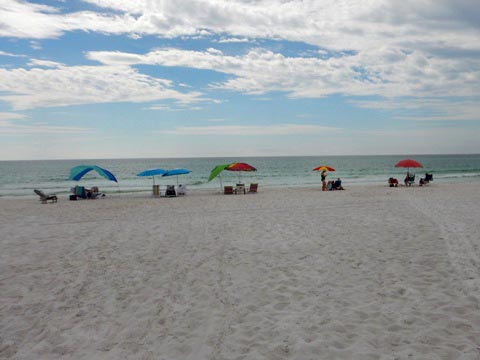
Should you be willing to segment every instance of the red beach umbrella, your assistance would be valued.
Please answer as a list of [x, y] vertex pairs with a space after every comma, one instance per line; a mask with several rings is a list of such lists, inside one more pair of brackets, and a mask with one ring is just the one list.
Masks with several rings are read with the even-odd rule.
[[246, 163], [233, 163], [226, 167], [225, 170], [230, 171], [235, 171], [239, 172], [238, 175], [239, 181], [240, 183], [240, 172], [244, 171], [247, 172], [257, 171], [258, 170], [254, 167]]
[[311, 170], [316, 171], [325, 171], [323, 170], [330, 171], [335, 171], [335, 169], [329, 166], [324, 165], [320, 166], [319, 166]]
[[423, 166], [418, 162], [414, 160], [409, 159], [406, 159], [402, 160], [395, 165], [395, 167], [410, 168], [423, 168]]
[[254, 167], [246, 163], [233, 163], [229, 165], [225, 170], [230, 171], [256, 171], [258, 170]]

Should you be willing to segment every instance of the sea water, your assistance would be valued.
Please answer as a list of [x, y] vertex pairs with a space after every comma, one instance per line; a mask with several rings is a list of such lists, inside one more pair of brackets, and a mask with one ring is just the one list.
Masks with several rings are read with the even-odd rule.
[[[408, 169], [394, 168], [395, 164], [402, 159], [411, 158], [423, 164], [424, 168], [411, 170], [417, 173], [417, 180], [427, 172], [434, 174], [434, 183], [461, 183], [467, 181], [480, 181], [480, 155], [404, 155], [392, 156], [333, 156], [221, 158], [120, 159], [25, 161], [0, 161], [0, 196], [18, 196], [33, 195], [33, 189], [41, 189], [48, 193], [67, 194], [70, 188], [76, 185], [82, 185], [88, 187], [96, 186], [106, 193], [140, 192], [151, 191], [153, 181], [152, 177], [139, 177], [135, 175], [147, 169], [158, 168], [166, 169], [181, 168], [189, 169], [191, 174], [178, 176], [178, 183], [187, 185], [187, 189], [220, 189], [221, 184], [232, 185], [240, 181], [244, 183], [258, 182], [261, 187], [320, 186], [320, 173], [311, 170], [320, 165], [327, 165], [334, 168], [336, 172], [329, 172], [327, 179], [341, 178], [345, 187], [354, 186], [358, 184], [386, 184], [387, 179], [392, 176], [398, 178], [401, 183]], [[112, 172], [118, 178], [118, 184], [104, 179], [94, 172], [88, 174], [78, 182], [68, 180], [70, 168], [81, 164], [102, 166]], [[240, 173], [223, 171], [218, 178], [208, 183], [209, 172], [217, 165], [233, 162], [246, 162], [257, 168], [256, 172]], [[156, 176], [155, 181], [161, 188], [168, 184], [177, 184], [177, 177], [162, 177]]]

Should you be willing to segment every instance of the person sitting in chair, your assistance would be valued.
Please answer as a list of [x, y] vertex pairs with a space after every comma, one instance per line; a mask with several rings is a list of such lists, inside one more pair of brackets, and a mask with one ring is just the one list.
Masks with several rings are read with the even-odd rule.
[[341, 184], [341, 180], [340, 178], [336, 178], [338, 179], [334, 182], [333, 187], [336, 190], [344, 190], [344, 189]]
[[329, 181], [328, 182], [326, 186], [326, 190], [330, 191], [333, 190], [334, 190], [333, 184], [335, 183], [331, 180]]
[[433, 181], [433, 174], [425, 173], [425, 179], [424, 177], [425, 184], [427, 184], [431, 181]]

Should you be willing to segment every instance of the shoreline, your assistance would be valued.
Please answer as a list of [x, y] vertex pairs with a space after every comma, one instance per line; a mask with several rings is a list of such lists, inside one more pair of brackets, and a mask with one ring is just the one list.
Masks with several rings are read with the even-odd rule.
[[[287, 184], [283, 185], [271, 184], [264, 184], [260, 182], [256, 182], [259, 184], [259, 191], [266, 190], [284, 190], [289, 188], [296, 189], [309, 189], [314, 190], [320, 188], [320, 191], [322, 185], [320, 181], [318, 184]], [[471, 184], [480, 184], [480, 178], [472, 181], [472, 178], [477, 178], [472, 176], [461, 179], [456, 178], [451, 181], [443, 179], [436, 179], [425, 187], [446, 186], [452, 186], [456, 184], [466, 185]], [[140, 189], [128, 190], [111, 191], [107, 188], [105, 192], [109, 197], [116, 196], [133, 196], [141, 194], [147, 195], [152, 193], [151, 186], [150, 188], [141, 190]], [[387, 180], [380, 182], [364, 183], [366, 182], [346, 182], [342, 180], [342, 185], [347, 189], [351, 187], [356, 188], [366, 187], [369, 188], [373, 187], [378, 188], [388, 187]], [[188, 195], [200, 193], [220, 193], [224, 190], [219, 187], [215, 188], [207, 188], [191, 187], [187, 184]], [[39, 197], [33, 193], [33, 186], [32, 188], [32, 194], [6, 195], [0, 195], [0, 199], [11, 199], [32, 198]], [[49, 191], [44, 188], [40, 188], [45, 192], [55, 194], [62, 198], [65, 196], [67, 201], [70, 194], [68, 190], [60, 191]], [[162, 193], [165, 189], [167, 184], [162, 184], [160, 187]], [[231, 185], [235, 186], [235, 182], [228, 182], [223, 185]], [[399, 188], [405, 187], [402, 181], [399, 182]], [[250, 183], [255, 183], [255, 180], [251, 182], [246, 182], [247, 189]], [[420, 187], [417, 182], [413, 187]], [[86, 183], [84, 186], [89, 187]], [[99, 186], [102, 191], [101, 184], [100, 186]]]

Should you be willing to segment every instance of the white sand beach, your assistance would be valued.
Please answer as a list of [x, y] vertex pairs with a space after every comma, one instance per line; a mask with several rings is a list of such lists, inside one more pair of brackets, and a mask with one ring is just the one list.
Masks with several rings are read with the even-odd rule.
[[57, 204], [42, 205], [36, 198], [0, 199], [0, 359], [202, 359], [480, 359], [480, 184], [447, 185], [434, 183], [426, 187], [390, 188], [383, 186], [356, 186], [343, 191], [323, 192], [318, 189], [298, 188], [264, 189], [260, 183], [259, 194], [226, 195], [202, 191], [192, 192], [185, 197], [153, 199], [146, 195], [114, 196], [92, 201], [68, 201], [65, 195]]

